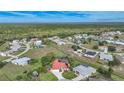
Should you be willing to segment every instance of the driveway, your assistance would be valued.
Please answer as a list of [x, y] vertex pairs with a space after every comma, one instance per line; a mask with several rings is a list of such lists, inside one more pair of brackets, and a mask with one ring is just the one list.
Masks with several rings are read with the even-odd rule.
[[51, 71], [58, 79], [59, 80], [68, 80], [63, 77], [61, 72], [58, 71], [60, 70], [51, 70]]

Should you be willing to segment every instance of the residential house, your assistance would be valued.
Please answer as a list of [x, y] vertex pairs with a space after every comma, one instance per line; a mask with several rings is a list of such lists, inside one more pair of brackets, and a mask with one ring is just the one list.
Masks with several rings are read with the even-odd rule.
[[82, 35], [81, 34], [78, 34], [74, 35], [75, 39], [82, 39]]
[[102, 51], [100, 52], [108, 53], [108, 46], [99, 46], [98, 49]]
[[34, 44], [37, 48], [41, 48], [42, 46], [42, 40], [38, 40], [34, 42]]
[[22, 57], [24, 58], [18, 58], [14, 60], [11, 61], [11, 63], [22, 66], [27, 65], [31, 59], [27, 57]]
[[13, 40], [11, 44], [10, 42], [10, 49], [14, 52], [18, 51], [21, 47], [20, 42], [19, 44], [19, 40]]
[[121, 31], [116, 31], [117, 34], [120, 35], [122, 34]]
[[119, 45], [124, 45], [124, 42], [123, 42], [119, 40], [118, 40], [114, 42], [114, 44]]
[[101, 52], [99, 56], [100, 56], [100, 59], [106, 61], [106, 62], [111, 61], [113, 61], [113, 56], [110, 54], [105, 53]]
[[90, 66], [86, 65], [79, 65], [75, 67], [74, 66], [73, 70], [77, 75], [82, 76], [85, 78], [89, 77], [90, 76], [94, 73], [96, 73], [96, 69]]
[[84, 54], [85, 57], [95, 58], [97, 56], [97, 52], [93, 51], [86, 51]]
[[53, 36], [55, 37], [47, 38], [50, 40], [54, 42], [58, 45], [65, 45], [67, 43], [62, 39], [61, 39], [57, 36]]
[[4, 57], [8, 55], [4, 52], [0, 52], [0, 56], [3, 56]]
[[52, 63], [52, 67], [51, 70], [59, 70], [61, 72], [69, 70], [69, 65], [70, 67], [68, 60], [63, 58], [59, 58], [55, 59]]

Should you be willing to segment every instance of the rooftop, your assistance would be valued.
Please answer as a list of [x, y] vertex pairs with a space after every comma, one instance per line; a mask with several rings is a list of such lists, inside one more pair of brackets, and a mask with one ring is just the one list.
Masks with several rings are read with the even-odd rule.
[[96, 69], [87, 65], [80, 65], [72, 69], [75, 71], [76, 71], [80, 72], [78, 73], [84, 76], [88, 75], [94, 72], [96, 72]]

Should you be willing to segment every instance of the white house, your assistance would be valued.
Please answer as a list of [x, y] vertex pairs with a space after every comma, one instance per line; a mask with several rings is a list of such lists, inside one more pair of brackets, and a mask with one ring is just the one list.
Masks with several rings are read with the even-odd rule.
[[97, 47], [100, 48], [98, 49], [105, 53], [108, 53], [108, 47], [106, 46], [101, 46]]
[[20, 43], [19, 45], [19, 40], [13, 40], [11, 44], [10, 49], [13, 51], [18, 51], [21, 47]]
[[124, 42], [119, 41], [115, 41], [114, 44], [119, 45], [124, 45]]
[[101, 52], [100, 55], [100, 59], [108, 62], [109, 61], [113, 61], [113, 56], [110, 54], [105, 53]]
[[121, 31], [116, 31], [117, 34], [120, 35], [122, 34]]
[[79, 65], [75, 67], [74, 66], [73, 70], [77, 75], [82, 76], [85, 78], [89, 77], [90, 76], [94, 73], [96, 73], [96, 69], [90, 66], [84, 65]]
[[104, 40], [108, 43], [114, 43], [114, 41], [112, 40]]
[[4, 57], [8, 55], [4, 52], [0, 52], [0, 56], [3, 56]]
[[42, 46], [42, 40], [38, 40], [34, 42], [34, 44], [37, 48], [41, 48]]
[[65, 45], [67, 43], [62, 39], [61, 39], [57, 36], [53, 36], [55, 37], [47, 38], [50, 40], [54, 42], [58, 45]]
[[22, 57], [24, 58], [19, 58], [11, 61], [11, 63], [22, 66], [27, 65], [31, 59], [27, 57]]

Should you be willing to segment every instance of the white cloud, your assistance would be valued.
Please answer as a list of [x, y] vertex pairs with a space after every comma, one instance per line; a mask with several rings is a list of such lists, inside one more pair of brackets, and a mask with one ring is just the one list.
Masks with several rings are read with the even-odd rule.
[[26, 13], [22, 12], [7, 12], [18, 16], [20, 16], [31, 17], [35, 17], [37, 15], [27, 13], [26, 11]]

